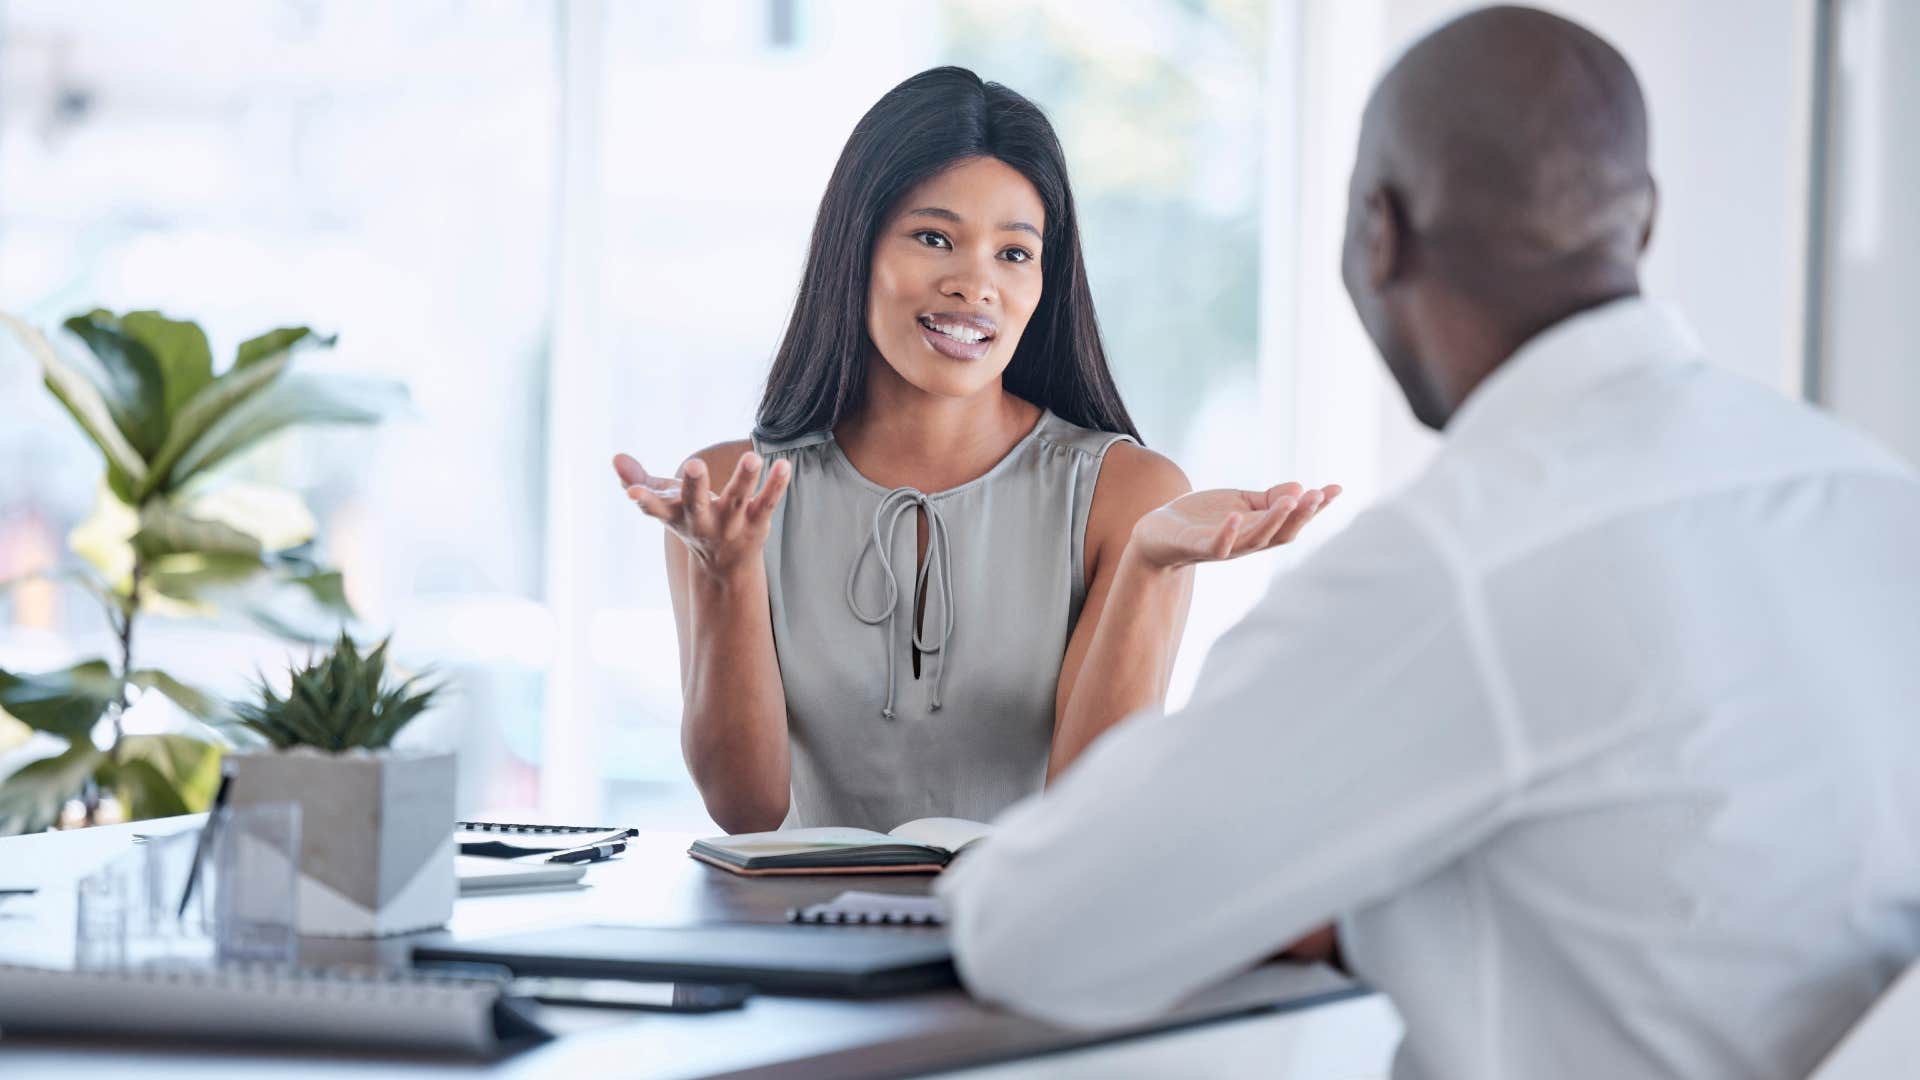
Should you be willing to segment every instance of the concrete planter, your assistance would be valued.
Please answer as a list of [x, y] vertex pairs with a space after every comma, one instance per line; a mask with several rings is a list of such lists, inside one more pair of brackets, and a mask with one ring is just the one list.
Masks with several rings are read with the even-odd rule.
[[298, 932], [315, 936], [382, 936], [441, 926], [450, 918], [457, 889], [454, 862], [455, 757], [451, 754], [414, 754], [392, 751], [330, 754], [309, 748], [235, 753], [227, 758], [231, 778], [227, 804], [234, 807], [291, 801], [301, 806]]

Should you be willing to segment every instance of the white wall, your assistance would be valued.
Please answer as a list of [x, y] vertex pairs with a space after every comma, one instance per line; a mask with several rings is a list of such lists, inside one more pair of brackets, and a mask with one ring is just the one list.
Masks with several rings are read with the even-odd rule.
[[[1653, 170], [1661, 193], [1659, 216], [1643, 279], [1648, 293], [1684, 311], [1714, 361], [1795, 394], [1799, 392], [1803, 332], [1812, 8], [1807, 0], [1550, 0], [1539, 5], [1580, 22], [1615, 44], [1633, 65], [1649, 102]], [[1369, 84], [1407, 46], [1448, 19], [1479, 5], [1461, 0], [1302, 0], [1307, 57], [1300, 104], [1303, 116], [1301, 206], [1301, 347], [1297, 359], [1298, 461], [1317, 464], [1354, 488], [1350, 512], [1415, 476], [1436, 442], [1413, 422], [1356, 327], [1336, 277], [1338, 222], [1343, 219], [1357, 113], [1354, 83]], [[1377, 27], [1371, 48], [1353, 32]]]
[[1836, 47], [1825, 281], [1824, 349], [1821, 366], [1822, 398], [1842, 418], [1864, 429], [1920, 465], [1920, 308], [1913, 301], [1920, 288], [1920, 203], [1911, 194], [1920, 190], [1920, 65], [1920, 5], [1906, 0], [1838, 0]]

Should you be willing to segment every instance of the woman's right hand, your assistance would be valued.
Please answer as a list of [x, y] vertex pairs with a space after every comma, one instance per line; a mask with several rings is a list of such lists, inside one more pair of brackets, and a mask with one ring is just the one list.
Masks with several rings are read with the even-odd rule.
[[614, 458], [614, 468], [629, 496], [646, 514], [661, 521], [685, 546], [694, 565], [707, 573], [728, 577], [759, 559], [769, 530], [772, 513], [786, 490], [792, 466], [784, 460], [774, 462], [758, 492], [754, 491], [764, 463], [758, 454], [749, 451], [741, 455], [725, 488], [716, 494], [711, 490], [706, 463], [697, 457], [688, 460], [675, 478], [651, 476], [634, 457], [621, 453]]

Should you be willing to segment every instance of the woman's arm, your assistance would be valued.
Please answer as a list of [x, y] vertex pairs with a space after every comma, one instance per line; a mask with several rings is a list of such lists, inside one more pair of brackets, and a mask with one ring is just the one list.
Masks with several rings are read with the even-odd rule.
[[[758, 495], [753, 490], [763, 464], [743, 440], [705, 449], [684, 465], [679, 483], [648, 477], [636, 462], [616, 466], [642, 510], [666, 523], [666, 565], [678, 637], [684, 708], [681, 732], [683, 753], [710, 815], [729, 834], [778, 829], [789, 809], [789, 752], [785, 700], [773, 639], [763, 550], [772, 512], [784, 490], [791, 466], [777, 461]], [[724, 490], [712, 494], [708, 477], [731, 476]]]
[[1109, 727], [1138, 710], [1163, 703], [1190, 604], [1193, 563], [1228, 559], [1290, 541], [1341, 489], [1336, 485], [1307, 492], [1294, 482], [1259, 491], [1213, 490], [1193, 493], [1183, 473], [1168, 459], [1127, 443], [1110, 448], [1089, 513], [1087, 563], [1090, 579], [1086, 604], [1069, 640], [1056, 701], [1056, 725], [1048, 766], [1049, 783]]
[[1087, 595], [1063, 659], [1056, 699], [1056, 724], [1047, 771], [1049, 783], [1096, 738], [1119, 719], [1164, 699], [1191, 600], [1192, 567], [1152, 568], [1127, 555], [1128, 540], [1136, 523], [1151, 511], [1191, 490], [1185, 474], [1169, 459], [1140, 447], [1120, 442], [1107, 450], [1090, 508], [1086, 533]]

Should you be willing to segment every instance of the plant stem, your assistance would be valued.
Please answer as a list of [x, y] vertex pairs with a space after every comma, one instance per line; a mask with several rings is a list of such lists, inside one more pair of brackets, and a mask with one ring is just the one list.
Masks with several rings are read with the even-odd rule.
[[134, 626], [139, 607], [139, 592], [145, 568], [143, 560], [137, 553], [131, 573], [130, 590], [118, 628], [120, 651], [119, 691], [120, 709], [114, 713], [113, 742], [108, 754], [116, 756], [122, 737], [122, 719], [125, 710], [130, 707], [129, 692]]

